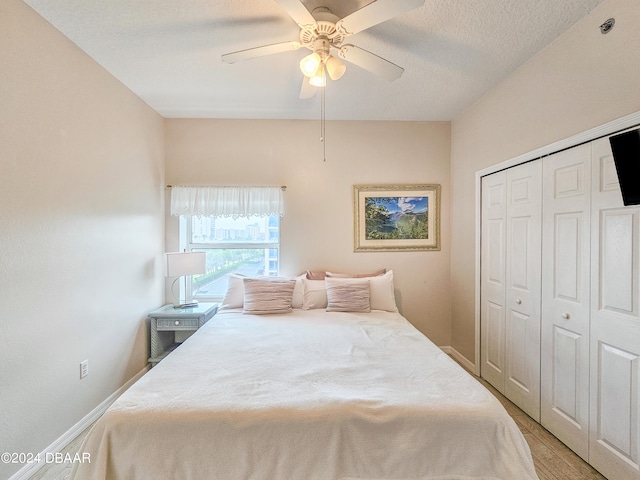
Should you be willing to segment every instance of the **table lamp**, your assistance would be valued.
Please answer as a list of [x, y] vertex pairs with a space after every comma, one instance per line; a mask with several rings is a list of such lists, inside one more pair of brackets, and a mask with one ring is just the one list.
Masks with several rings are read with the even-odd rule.
[[[187, 292], [187, 276], [206, 273], [206, 256], [205, 252], [170, 252], [166, 254], [166, 277], [176, 277], [171, 286], [171, 292], [177, 301], [174, 305], [174, 308], [196, 307], [198, 304], [197, 300], [186, 298]], [[184, 289], [179, 295], [175, 295], [174, 288], [176, 283], [182, 276], [184, 279]]]

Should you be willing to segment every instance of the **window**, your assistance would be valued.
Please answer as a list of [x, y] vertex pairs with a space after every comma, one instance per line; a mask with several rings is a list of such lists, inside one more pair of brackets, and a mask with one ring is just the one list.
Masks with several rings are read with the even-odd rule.
[[189, 295], [201, 301], [221, 301], [228, 287], [228, 274], [236, 272], [251, 276], [276, 276], [279, 272], [280, 217], [276, 215], [271, 216], [227, 217], [209, 217], [201, 216], [181, 217], [181, 233], [186, 240], [187, 251], [202, 251], [206, 253], [206, 262], [207, 270], [205, 274], [192, 276]]

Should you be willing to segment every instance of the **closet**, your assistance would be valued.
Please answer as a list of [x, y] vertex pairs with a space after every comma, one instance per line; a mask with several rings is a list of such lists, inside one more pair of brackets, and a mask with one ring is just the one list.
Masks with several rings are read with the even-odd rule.
[[611, 480], [640, 479], [640, 206], [623, 206], [608, 138], [603, 138], [485, 176], [481, 180], [480, 360], [482, 377]]

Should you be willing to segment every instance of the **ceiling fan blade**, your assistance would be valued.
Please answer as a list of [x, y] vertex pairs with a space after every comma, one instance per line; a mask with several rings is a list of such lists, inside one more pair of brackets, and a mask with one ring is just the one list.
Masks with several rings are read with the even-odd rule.
[[420, 7], [424, 4], [424, 0], [376, 0], [342, 19], [336, 23], [336, 28], [345, 35], [351, 35], [376, 25], [401, 14], [414, 9]]
[[234, 52], [222, 55], [222, 60], [225, 62], [230, 64], [245, 60], [278, 53], [298, 50], [302, 46], [299, 42], [293, 41], [267, 45]]
[[403, 68], [370, 52], [353, 45], [343, 45], [339, 50], [339, 56], [345, 60], [362, 68], [385, 78], [390, 81], [395, 80], [401, 76], [404, 70]]
[[309, 82], [310, 79], [304, 75], [303, 79], [299, 97], [301, 99], [309, 99], [314, 97], [316, 93], [316, 87], [312, 86]]
[[275, 0], [302, 29], [313, 29], [316, 25], [316, 21], [304, 5], [298, 0]]

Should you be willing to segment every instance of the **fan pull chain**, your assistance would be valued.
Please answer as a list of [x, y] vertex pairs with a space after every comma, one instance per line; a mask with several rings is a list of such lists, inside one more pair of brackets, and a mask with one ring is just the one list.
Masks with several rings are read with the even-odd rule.
[[323, 145], [323, 161], [326, 162], [326, 120], [326, 114], [325, 93], [326, 87], [321, 88], [321, 127], [320, 140]]

